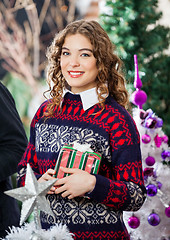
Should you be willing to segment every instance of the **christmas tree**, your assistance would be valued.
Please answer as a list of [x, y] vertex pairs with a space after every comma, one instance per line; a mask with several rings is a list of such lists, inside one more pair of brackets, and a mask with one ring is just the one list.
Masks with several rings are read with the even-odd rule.
[[117, 48], [117, 52], [125, 64], [126, 73], [126, 77], [131, 86], [133, 86], [134, 73], [133, 68], [133, 56], [136, 52], [138, 53], [139, 67], [140, 72], [139, 73], [143, 83], [143, 89], [148, 95], [148, 100], [145, 105], [145, 109], [152, 108], [159, 116], [163, 118], [164, 122], [163, 129], [170, 138], [170, 101], [169, 97], [170, 87], [170, 67], [169, 69], [170, 61], [170, 57], [167, 52], [169, 45], [170, 33], [170, 29], [159, 24], [162, 14], [163, 13], [158, 11], [158, 0], [139, 0], [141, 1], [127, 0], [122, 1], [116, 0], [113, 1], [109, 0], [102, 0], [100, 6], [100, 22], [101, 24], [108, 34], [110, 38]]
[[140, 134], [141, 142], [141, 147], [144, 177], [145, 184], [147, 192], [147, 195], [145, 203], [139, 211], [132, 213], [125, 212], [124, 216], [125, 222], [129, 231], [131, 235], [131, 240], [144, 240], [148, 239], [153, 240], [170, 240], [170, 190], [170, 184], [169, 180], [170, 174], [170, 149], [168, 146], [168, 138], [162, 130], [163, 120], [156, 115], [151, 109], [144, 111], [142, 107], [146, 100], [147, 96], [145, 92], [141, 90], [142, 84], [138, 74], [137, 55], [134, 56], [135, 62], [135, 69], [136, 69], [134, 85], [136, 90], [132, 95], [132, 102], [139, 107], [134, 109], [133, 114], [134, 119], [136, 123]]

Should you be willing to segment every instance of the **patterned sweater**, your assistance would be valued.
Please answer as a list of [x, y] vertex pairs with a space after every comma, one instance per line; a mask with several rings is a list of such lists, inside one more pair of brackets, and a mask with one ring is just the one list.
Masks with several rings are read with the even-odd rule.
[[73, 144], [75, 141], [80, 144], [90, 144], [93, 150], [102, 154], [102, 159], [99, 171], [96, 175], [96, 184], [94, 190], [90, 193], [85, 194], [89, 197], [77, 197], [73, 199], [63, 198], [59, 194], [47, 195], [47, 199], [55, 216], [55, 218], [41, 211], [41, 219], [42, 227], [46, 229], [56, 223], [66, 224], [69, 229], [74, 235], [74, 239], [79, 239], [83, 240], [88, 239], [120, 239], [125, 240], [130, 239], [123, 221], [123, 211], [136, 211], [141, 207], [144, 201], [146, 193], [143, 180], [139, 135], [133, 120], [127, 111], [122, 107], [110, 96], [106, 100], [105, 110], [101, 111], [100, 105], [96, 104], [92, 107], [84, 111], [82, 105], [80, 95], [76, 95], [66, 92], [60, 113], [55, 113], [53, 117], [46, 119], [42, 117], [47, 105], [47, 101], [42, 104], [32, 120], [30, 132], [30, 141], [21, 161], [18, 166], [18, 186], [23, 186], [25, 181], [26, 165], [29, 162], [37, 178], [37, 179], [50, 168], [54, 169], [55, 163], [61, 148], [64, 144]]

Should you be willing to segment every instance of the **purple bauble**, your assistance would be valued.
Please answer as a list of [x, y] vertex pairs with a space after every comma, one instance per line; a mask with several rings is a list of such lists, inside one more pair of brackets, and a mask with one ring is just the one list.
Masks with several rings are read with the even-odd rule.
[[166, 208], [165, 211], [166, 216], [170, 218], [170, 206]]
[[151, 137], [147, 134], [143, 134], [145, 135], [142, 135], [142, 142], [145, 144], [149, 143], [151, 141]]
[[155, 126], [155, 128], [159, 128], [163, 126], [163, 120], [161, 118], [157, 118], [157, 122]]
[[148, 196], [152, 197], [156, 195], [157, 193], [157, 189], [156, 185], [152, 184], [150, 184], [146, 186], [147, 194]]
[[168, 157], [170, 157], [170, 151], [166, 150], [164, 150], [161, 154], [162, 159], [164, 160]]
[[159, 215], [155, 213], [151, 213], [148, 217], [148, 221], [150, 225], [155, 226], [156, 226], [160, 223], [160, 219]]
[[153, 166], [155, 163], [155, 158], [151, 156], [148, 156], [145, 160], [146, 164], [149, 166]]
[[139, 218], [133, 215], [133, 216], [130, 217], [128, 221], [128, 225], [132, 228], [135, 229], [139, 227], [140, 223], [140, 222]]
[[132, 93], [131, 98], [133, 100], [131, 100], [133, 104], [137, 105], [137, 107], [138, 105], [140, 109], [142, 109], [142, 105], [146, 102], [147, 98], [147, 96], [145, 92], [139, 89], [136, 90], [136, 91]]

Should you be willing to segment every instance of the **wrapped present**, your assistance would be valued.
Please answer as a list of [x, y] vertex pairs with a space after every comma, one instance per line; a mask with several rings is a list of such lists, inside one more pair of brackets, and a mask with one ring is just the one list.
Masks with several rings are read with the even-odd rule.
[[101, 156], [99, 153], [91, 152], [87, 151], [83, 152], [76, 149], [72, 146], [68, 145], [64, 145], [61, 149], [55, 166], [56, 173], [54, 176], [57, 178], [62, 178], [69, 175], [68, 173], [64, 173], [64, 172], [60, 170], [60, 166], [70, 168], [78, 168], [94, 174], [98, 173], [98, 171], [100, 164], [101, 160]]

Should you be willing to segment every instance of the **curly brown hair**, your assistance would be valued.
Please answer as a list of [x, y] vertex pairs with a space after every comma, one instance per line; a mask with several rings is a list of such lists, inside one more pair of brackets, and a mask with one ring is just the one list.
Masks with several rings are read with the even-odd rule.
[[124, 107], [126, 107], [128, 103], [128, 93], [125, 87], [125, 79], [121, 71], [122, 62], [118, 56], [114, 53], [115, 47], [110, 40], [107, 34], [98, 22], [94, 21], [78, 20], [67, 25], [65, 29], [58, 33], [47, 50], [47, 57], [48, 61], [47, 70], [47, 81], [49, 88], [51, 99], [48, 104], [47, 111], [45, 116], [49, 116], [53, 114], [54, 110], [61, 104], [62, 98], [63, 89], [67, 84], [65, 79], [61, 72], [60, 61], [61, 52], [66, 36], [71, 35], [77, 34], [81, 34], [89, 39], [93, 47], [93, 54], [96, 59], [96, 64], [98, 69], [98, 73], [96, 81], [97, 85], [96, 89], [101, 106], [104, 108], [105, 96], [109, 94], [121, 105]]

